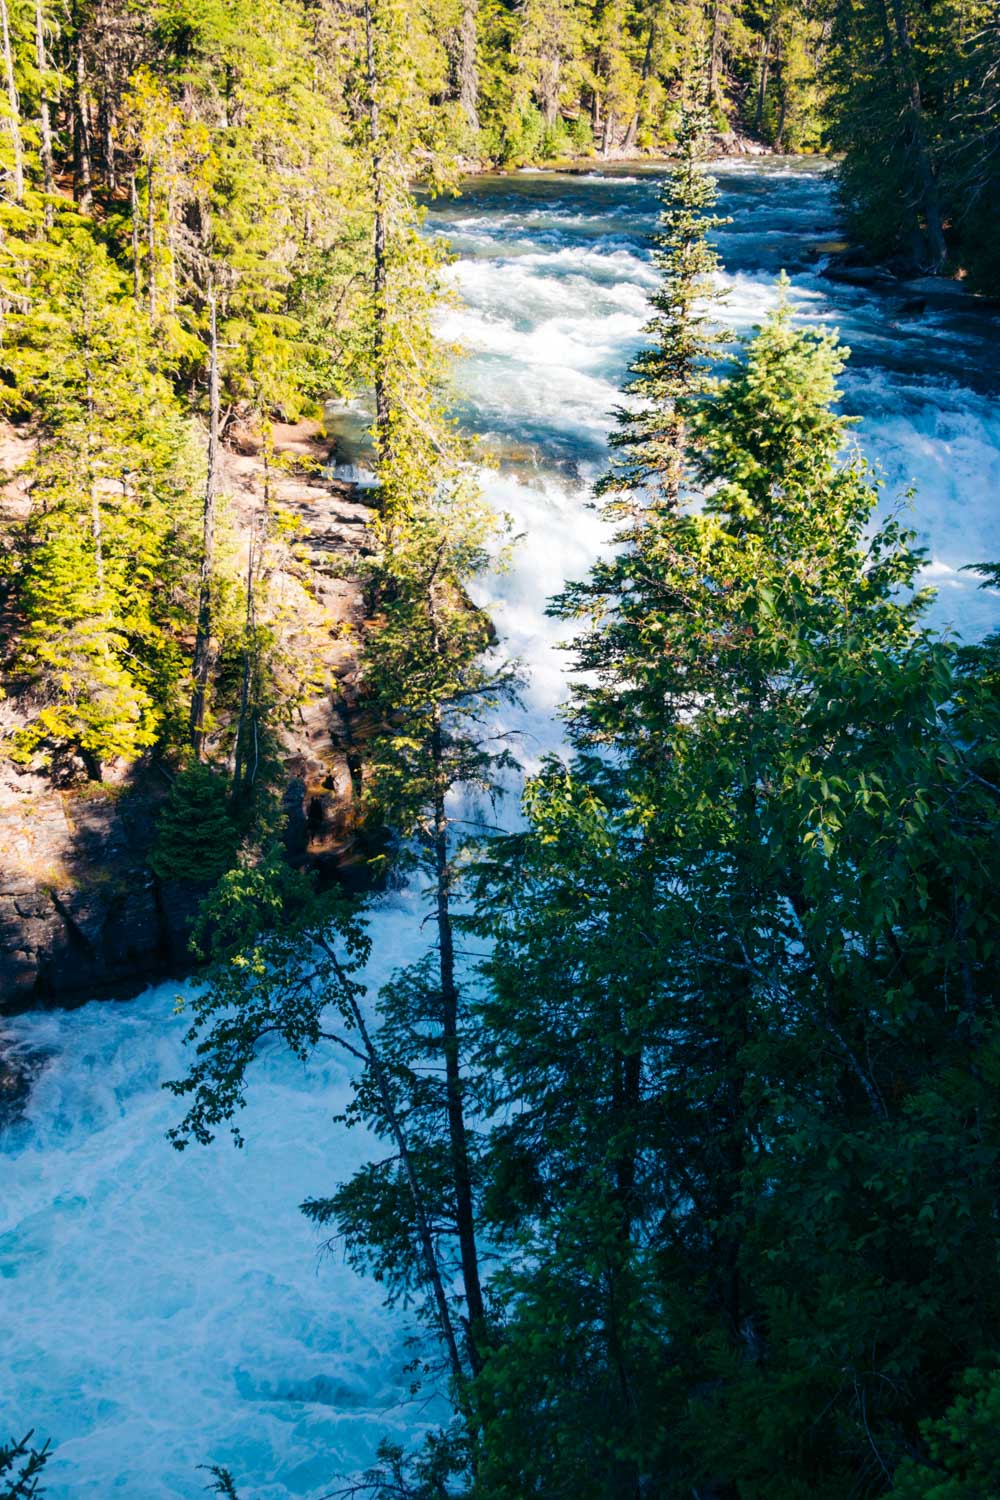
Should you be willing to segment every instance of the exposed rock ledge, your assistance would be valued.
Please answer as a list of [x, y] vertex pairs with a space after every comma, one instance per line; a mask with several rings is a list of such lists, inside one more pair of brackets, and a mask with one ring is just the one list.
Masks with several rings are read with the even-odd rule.
[[[128, 996], [152, 980], [178, 974], [189, 966], [188, 935], [204, 889], [185, 883], [160, 881], [147, 863], [158, 809], [167, 791], [167, 778], [156, 766], [142, 766], [117, 785], [57, 787], [46, 777], [0, 760], [0, 1014], [46, 1003], [78, 1003], [97, 996]], [[271, 578], [303, 644], [308, 640], [323, 669], [323, 690], [300, 710], [282, 736], [286, 841], [290, 857], [350, 880], [357, 875], [351, 792], [359, 770], [356, 757], [357, 711], [355, 705], [359, 630], [364, 618], [362, 591], [352, 566], [368, 546], [370, 513], [350, 485], [301, 472], [271, 478], [273, 498], [301, 521], [299, 540], [288, 546]], [[238, 536], [248, 537], [252, 516], [262, 502], [263, 468], [250, 441], [226, 454], [226, 480]], [[278, 428], [277, 445], [286, 452], [323, 458], [329, 450], [316, 427]], [[8, 429], [0, 435], [0, 464], [10, 475], [27, 453], [31, 441]], [[24, 513], [28, 502], [23, 483], [14, 478], [0, 503], [0, 523]]]

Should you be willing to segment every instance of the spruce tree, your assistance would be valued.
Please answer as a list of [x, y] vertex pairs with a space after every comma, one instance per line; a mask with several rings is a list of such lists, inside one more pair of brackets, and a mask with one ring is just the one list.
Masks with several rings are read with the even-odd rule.
[[[383, 139], [384, 122], [412, 87], [395, 10], [379, 5], [366, 16], [361, 143], [368, 158], [373, 237], [367, 366], [373, 392], [378, 509], [368, 587], [376, 615], [364, 645], [362, 686], [372, 724], [366, 803], [395, 833], [398, 865], [425, 880], [435, 945], [425, 957], [392, 979], [382, 992], [376, 1017], [368, 1016], [361, 985], [338, 948], [338, 931], [355, 959], [368, 943], [350, 923], [358, 919], [336, 903], [324, 936], [322, 898], [301, 896], [301, 912], [292, 919], [284, 874], [274, 859], [225, 877], [205, 931], [218, 956], [189, 1034], [200, 1058], [174, 1090], [194, 1099], [175, 1141], [204, 1140], [239, 1107], [257, 1038], [272, 1029], [304, 1057], [325, 1036], [341, 1042], [363, 1065], [348, 1119], [363, 1121], [390, 1145], [390, 1156], [302, 1206], [312, 1220], [337, 1226], [355, 1263], [375, 1270], [392, 1299], [412, 1297], [432, 1339], [428, 1361], [447, 1370], [459, 1424], [437, 1450], [455, 1473], [473, 1464], [478, 1426], [469, 1386], [487, 1360], [493, 1332], [480, 1256], [476, 1118], [482, 1109], [477, 1076], [470, 1072], [468, 999], [456, 937], [462, 849], [453, 829], [457, 796], [493, 792], [510, 758], [490, 725], [490, 713], [515, 688], [512, 669], [485, 661], [491, 629], [467, 593], [488, 560], [499, 527], [480, 497], [471, 466], [445, 410], [440, 362], [430, 323], [437, 293], [438, 257], [416, 240], [417, 216], [400, 174], [401, 141]], [[320, 955], [304, 980], [292, 957], [306, 947]], [[332, 1034], [323, 1017], [338, 1008], [343, 1028]]]
[[[895, 518], [870, 528], [879, 490], [859, 457], [844, 456], [848, 422], [834, 410], [843, 352], [829, 335], [795, 330], [787, 305], [759, 332], [740, 367], [692, 414], [690, 479], [705, 499], [670, 512], [650, 561], [646, 651], [630, 654], [623, 691], [643, 694], [642, 728], [616, 743], [617, 776], [593, 755], [547, 769], [527, 790], [528, 832], [499, 849], [482, 921], [497, 943], [485, 1021], [517, 1112], [494, 1134], [491, 1206], [514, 1251], [506, 1290], [516, 1310], [485, 1377], [493, 1423], [485, 1445], [497, 1494], [518, 1494], [545, 1452], [545, 1484], [584, 1496], [641, 1491], [836, 1496], [886, 1477], [921, 1440], [921, 1421], [942, 1410], [998, 1314], [986, 1206], [998, 1135], [980, 1080], [991, 1072], [998, 1035], [985, 1001], [993, 974], [995, 784], [991, 775], [998, 728], [992, 699], [976, 698], [973, 729], [952, 651], [923, 630], [918, 554]], [[972, 1118], [982, 1154], [959, 1165]], [[615, 680], [597, 702], [602, 730]], [[611, 1428], [594, 1427], [598, 1410], [614, 1412]], [[973, 1292], [960, 1267], [980, 1266]]]
[[635, 746], [645, 724], [653, 724], [638, 678], [632, 691], [628, 686], [633, 658], [641, 662], [652, 647], [644, 630], [663, 602], [656, 574], [658, 554], [682, 500], [692, 414], [714, 389], [714, 365], [725, 352], [726, 335], [710, 322], [710, 309], [720, 298], [717, 282], [719, 262], [709, 235], [725, 221], [714, 214], [716, 184], [701, 166], [708, 117], [703, 109], [691, 108], [683, 116], [679, 140], [681, 162], [668, 176], [662, 191], [662, 211], [652, 257], [662, 281], [650, 300], [655, 314], [644, 330], [651, 341], [632, 364], [624, 389], [632, 404], [616, 409], [616, 429], [611, 433], [612, 464], [596, 488], [608, 520], [618, 523], [615, 552], [595, 567], [588, 579], [570, 586], [551, 606], [562, 617], [586, 622], [574, 643], [576, 660], [596, 680], [575, 692], [578, 708], [571, 721], [581, 743], [620, 742]]
[[36, 273], [31, 309], [20, 319], [18, 346], [7, 356], [15, 384], [11, 400], [36, 410], [42, 431], [30, 467], [33, 506], [21, 539], [17, 585], [26, 623], [14, 647], [13, 678], [34, 707], [13, 748], [22, 756], [79, 751], [97, 777], [108, 760], [130, 761], [155, 742], [177, 708], [182, 659], [174, 633], [188, 605], [192, 542], [188, 489], [193, 463], [190, 437], [157, 352], [116, 268], [83, 228], [70, 230], [57, 255], [44, 260]]
[[32, 1500], [45, 1492], [39, 1487], [42, 1475], [50, 1456], [48, 1441], [37, 1449], [32, 1446], [33, 1431], [29, 1431], [21, 1440], [0, 1445], [0, 1497], [4, 1500]]

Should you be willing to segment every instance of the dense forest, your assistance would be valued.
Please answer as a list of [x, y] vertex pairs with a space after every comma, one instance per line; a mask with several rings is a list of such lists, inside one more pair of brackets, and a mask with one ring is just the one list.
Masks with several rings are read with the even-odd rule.
[[[716, 189], [703, 159], [734, 140], [835, 156], [851, 240], [891, 266], [1000, 288], [1000, 26], [995, 5], [873, 0], [530, 0], [162, 1], [2, 1], [0, 400], [30, 502], [1, 535], [2, 756], [79, 793], [152, 765], [165, 783], [153, 868], [205, 880], [184, 1074], [170, 1082], [179, 1151], [235, 1135], [264, 1041], [309, 1062], [326, 1045], [350, 1059], [355, 1082], [346, 1118], [385, 1148], [348, 1179], [318, 1181], [302, 1211], [384, 1294], [413, 1337], [415, 1389], [447, 1394], [448, 1414], [411, 1450], [390, 1442], [342, 1496], [544, 1500], [984, 1500], [1000, 1492], [998, 837], [1000, 830], [1000, 635], [965, 645], [931, 626], [915, 535], [891, 512], [838, 404], [847, 351], [833, 333], [799, 325], [787, 281], [775, 312], [742, 342], [722, 333]], [[504, 728], [525, 676], [478, 604], [478, 583], [519, 541], [481, 494], [479, 460], [449, 415], [449, 347], [436, 335], [447, 257], [423, 231], [419, 197], [456, 190], [463, 170], [667, 152], [650, 319], [628, 375], [596, 501], [616, 540], [605, 557], [548, 603], [568, 642], [567, 748], [519, 779], [520, 747]], [[360, 573], [367, 618], [357, 640], [364, 721], [353, 812], [368, 841], [367, 890], [318, 881], [288, 857], [279, 791], [279, 730], [321, 686], [322, 666], [271, 579], [297, 537], [267, 486], [284, 465], [274, 426], [321, 416], [331, 398], [364, 406], [374, 472]], [[374, 994], [367, 980], [372, 909], [387, 881], [417, 892], [425, 944]], [[246, 544], [227, 495], [223, 457], [237, 433], [253, 433], [266, 483]], [[43, 1495], [51, 1451], [30, 1433], [0, 1448], [0, 1496]], [[235, 1465], [206, 1471], [212, 1492], [252, 1500]], [[501, 832], [488, 812], [517, 786], [521, 815]]]

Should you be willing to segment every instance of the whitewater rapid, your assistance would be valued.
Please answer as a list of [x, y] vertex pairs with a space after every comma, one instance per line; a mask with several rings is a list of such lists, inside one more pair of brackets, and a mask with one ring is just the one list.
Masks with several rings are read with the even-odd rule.
[[[332, 1122], [348, 1098], [350, 1076], [335, 1052], [321, 1052], [305, 1067], [273, 1049], [260, 1062], [242, 1124], [247, 1144], [174, 1152], [163, 1138], [179, 1106], [159, 1085], [183, 1070], [177, 985], [163, 985], [133, 1001], [21, 1016], [4, 1027], [41, 1065], [24, 1117], [0, 1138], [0, 1439], [33, 1426], [56, 1447], [47, 1476], [51, 1500], [190, 1500], [204, 1491], [203, 1463], [231, 1466], [246, 1500], [316, 1499], [370, 1459], [381, 1436], [410, 1437], [435, 1416], [433, 1403], [407, 1401], [405, 1319], [383, 1311], [379, 1290], [326, 1252], [297, 1207], [304, 1197], [328, 1191], [371, 1153], [371, 1141]], [[587, 496], [604, 459], [610, 411], [629, 355], [639, 346], [652, 275], [646, 237], [654, 222], [657, 171], [632, 168], [571, 177], [540, 173], [477, 180], [461, 199], [431, 205], [428, 231], [448, 237], [459, 256], [452, 273], [458, 299], [442, 329], [469, 349], [459, 374], [460, 416], [497, 461], [485, 475], [487, 493], [523, 536], [510, 571], [491, 580], [481, 594], [508, 649], [531, 669], [523, 710], [515, 716], [521, 755], [529, 765], [561, 738], [555, 711], [565, 692], [565, 665], [544, 602], [569, 577], [581, 576], [606, 540]], [[861, 417], [861, 446], [885, 470], [885, 505], [898, 504], [915, 482], [912, 522], [929, 551], [928, 578], [939, 586], [935, 622], [973, 638], [1000, 621], [997, 594], [979, 591], [963, 565], [1000, 556], [995, 497], [1000, 489], [1000, 377], [996, 318], [960, 297], [929, 295], [924, 310], [902, 310], [907, 293], [873, 293], [827, 282], [818, 271], [837, 228], [830, 178], [816, 166], [720, 163], [724, 210], [734, 220], [720, 235], [730, 293], [724, 319], [744, 332], [774, 303], [777, 272], [788, 268], [802, 317], [839, 329], [855, 352], [844, 383], [845, 408]], [[403, 890], [386, 897], [374, 919], [373, 985], [424, 948], [416, 895]]]

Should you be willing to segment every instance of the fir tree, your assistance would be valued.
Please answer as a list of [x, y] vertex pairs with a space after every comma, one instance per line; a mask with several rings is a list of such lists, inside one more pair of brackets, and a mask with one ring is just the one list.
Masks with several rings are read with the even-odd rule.
[[644, 658], [650, 648], [644, 625], [662, 603], [656, 557], [682, 499], [691, 415], [714, 388], [713, 363], [723, 352], [726, 337], [709, 323], [708, 309], [717, 298], [718, 259], [708, 236], [724, 221], [714, 215], [715, 184], [700, 165], [706, 122], [705, 112], [695, 109], [684, 114], [680, 136], [681, 162], [667, 178], [653, 260], [663, 280], [651, 299], [655, 314], [644, 330], [652, 342], [636, 357], [624, 390], [634, 403], [616, 411], [617, 429], [611, 434], [612, 467], [596, 488], [608, 519], [619, 523], [616, 553], [554, 602], [553, 609], [566, 618], [596, 618], [594, 629], [584, 631], [575, 646], [580, 666], [596, 675], [597, 685], [581, 691], [574, 726], [585, 742], [635, 735], [647, 711], [638, 679], [632, 695], [626, 686], [634, 653]]
[[[998, 1136], [976, 1077], [991, 1071], [996, 1027], [981, 1007], [993, 967], [989, 840], [997, 818], [995, 783], [978, 769], [997, 743], [994, 707], [981, 702], [970, 734], [951, 652], [920, 628], [924, 596], [911, 592], [920, 558], [894, 519], [867, 534], [878, 491], [859, 457], [843, 461], [847, 422], [833, 410], [843, 353], [828, 335], [796, 331], [785, 306], [756, 337], [743, 363], [693, 415], [691, 476], [708, 494], [702, 507], [669, 509], [647, 564], [660, 593], [620, 682], [629, 699], [640, 684], [645, 710], [614, 746], [622, 768], [612, 780], [595, 757], [549, 767], [527, 791], [528, 833], [501, 847], [482, 922], [498, 941], [485, 1020], [516, 1111], [494, 1137], [494, 1215], [515, 1249], [506, 1293], [516, 1309], [485, 1378], [494, 1425], [485, 1445], [497, 1494], [516, 1494], [537, 1477], [537, 1454], [546, 1452], [544, 1484], [585, 1496], [642, 1491], [831, 1496], [893, 1474], [928, 1412], [938, 1411], [998, 1314], [992, 1271], [963, 1291], [956, 1268], [987, 1263], [985, 1202]], [[963, 1169], [958, 1158], [973, 1114], [983, 1154]], [[614, 1411], [611, 1429], [596, 1428], [596, 1411]]]
[[39, 1449], [30, 1446], [34, 1433], [30, 1431], [20, 1440], [0, 1445], [0, 1495], [5, 1500], [33, 1500], [44, 1493], [39, 1487], [42, 1474], [50, 1456], [48, 1441]]
[[220, 775], [208, 766], [196, 764], [176, 776], [158, 820], [156, 845], [151, 858], [152, 867], [162, 879], [186, 880], [208, 885], [214, 883], [235, 861], [238, 830], [228, 812], [226, 783]]
[[132, 759], [157, 741], [161, 725], [175, 710], [181, 659], [173, 634], [179, 613], [187, 607], [191, 538], [186, 492], [191, 470], [190, 439], [155, 350], [115, 268], [84, 231], [75, 229], [37, 278], [31, 311], [21, 320], [19, 346], [10, 358], [17, 402], [33, 402], [43, 428], [31, 469], [33, 508], [23, 535], [18, 583], [26, 624], [14, 648], [13, 675], [37, 706], [16, 744], [20, 755], [78, 749], [98, 776], [104, 761]]

